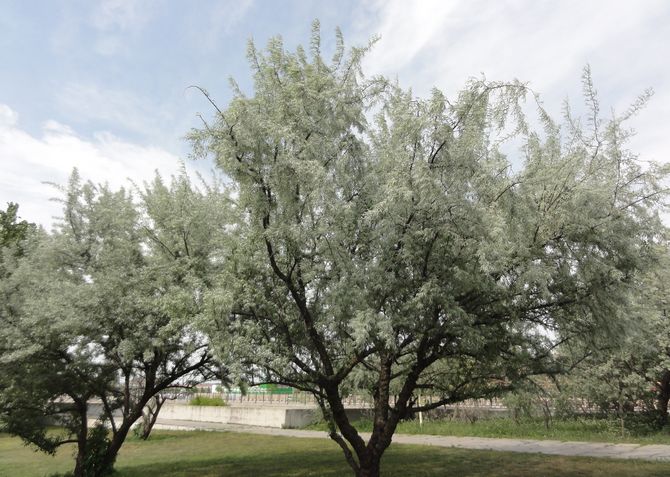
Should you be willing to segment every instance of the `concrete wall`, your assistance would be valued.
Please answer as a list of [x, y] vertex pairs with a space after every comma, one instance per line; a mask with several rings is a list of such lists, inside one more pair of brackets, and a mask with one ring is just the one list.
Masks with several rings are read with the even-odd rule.
[[[301, 428], [321, 418], [320, 410], [312, 407], [298, 408], [294, 406], [287, 407], [275, 406], [194, 406], [167, 402], [160, 411], [159, 419], [163, 419], [204, 422], [212, 422], [281, 428]], [[369, 415], [370, 410], [353, 408], [346, 411], [350, 419], [354, 420]]]
[[161, 410], [159, 419], [179, 420], [203, 422], [212, 422], [281, 428], [292, 428], [303, 427], [314, 420], [316, 410], [311, 408], [289, 408], [276, 406], [268, 407], [257, 406], [253, 407], [247, 406], [195, 406], [184, 404], [166, 403]]
[[286, 416], [283, 428], [302, 428], [321, 417], [321, 412], [317, 409], [312, 408], [300, 409], [292, 409], [288, 408], [286, 411]]
[[[181, 421], [211, 422], [218, 423], [247, 425], [280, 428], [301, 428], [313, 422], [321, 417], [319, 409], [311, 407], [279, 406], [278, 405], [266, 406], [259, 405], [255, 406], [240, 405], [224, 406], [196, 406], [168, 401], [163, 406], [159, 415], [159, 419]], [[355, 420], [369, 414], [370, 409], [357, 409], [353, 408], [346, 411], [350, 419]], [[103, 408], [99, 403], [89, 403], [89, 419], [98, 418]]]

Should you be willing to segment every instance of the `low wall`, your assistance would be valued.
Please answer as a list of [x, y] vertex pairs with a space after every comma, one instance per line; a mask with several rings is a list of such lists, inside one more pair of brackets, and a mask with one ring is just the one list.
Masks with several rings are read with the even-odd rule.
[[[183, 421], [190, 421], [245, 425], [278, 428], [303, 428], [321, 417], [319, 409], [312, 407], [281, 406], [277, 405], [267, 406], [236, 405], [226, 406], [197, 406], [167, 401], [162, 407], [159, 415], [159, 419]], [[349, 419], [356, 420], [370, 413], [369, 409], [346, 408]], [[95, 419], [102, 413], [102, 406], [97, 403], [89, 403], [89, 419]]]
[[[159, 419], [225, 423], [280, 428], [301, 428], [306, 426], [322, 416], [317, 408], [310, 407], [298, 408], [294, 406], [287, 407], [275, 406], [196, 406], [167, 402], [160, 411]], [[353, 409], [345, 409], [350, 419], [357, 419], [369, 413], [368, 409]]]
[[166, 403], [161, 410], [158, 418], [165, 419], [204, 422], [211, 422], [282, 428], [290, 428], [303, 427], [314, 420], [316, 410], [311, 408], [301, 409], [274, 406], [270, 407], [226, 406], [196, 406], [185, 404]]

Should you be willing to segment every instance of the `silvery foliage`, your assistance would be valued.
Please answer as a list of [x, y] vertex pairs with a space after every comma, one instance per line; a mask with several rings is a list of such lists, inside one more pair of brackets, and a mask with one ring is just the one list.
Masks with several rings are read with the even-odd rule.
[[[551, 119], [528, 86], [517, 81], [505, 83], [474, 79], [452, 99], [435, 89], [428, 98], [420, 98], [383, 77], [365, 78], [361, 60], [369, 47], [346, 50], [339, 32], [332, 61], [323, 59], [319, 29], [316, 23], [309, 50], [286, 51], [280, 38], [271, 39], [263, 53], [250, 43], [248, 55], [254, 77], [254, 92], [247, 96], [233, 81], [234, 97], [224, 110], [203, 90], [215, 109], [215, 118], [191, 134], [195, 156], [210, 156], [233, 183], [239, 217], [218, 286], [206, 294], [207, 320], [202, 321], [225, 362], [236, 363], [234, 372], [251, 382], [281, 382], [312, 392], [319, 401], [336, 440], [357, 475], [377, 475], [379, 461], [399, 421], [415, 412], [466, 398], [496, 395], [535, 374], [560, 372], [562, 366], [555, 348], [572, 340], [586, 340], [595, 347], [625, 331], [638, 284], [637, 274], [654, 263], [663, 228], [658, 216], [666, 196], [660, 182], [667, 171], [650, 163], [643, 166], [624, 146], [631, 133], [623, 123], [647, 101], [647, 92], [626, 113], [603, 120], [588, 68], [583, 79], [588, 114], [584, 122], [567, 108], [561, 125]], [[374, 401], [374, 432], [366, 445], [344, 415], [341, 398], [350, 392], [368, 391]], [[500, 147], [510, 136], [520, 143], [519, 156], [508, 157]], [[420, 396], [430, 395], [429, 406]]]
[[[202, 310], [202, 297], [221, 250], [221, 234], [228, 202], [216, 183], [202, 193], [193, 186], [184, 172], [167, 184], [159, 177], [132, 193], [82, 181], [75, 170], [68, 185], [61, 188], [64, 215], [51, 233], [37, 231], [25, 241], [25, 257], [3, 261], [10, 272], [0, 281], [4, 301], [0, 314], [0, 405], [8, 430], [50, 452], [72, 434], [80, 433], [87, 400], [101, 401], [105, 421], [114, 413], [112, 444], [125, 438], [126, 428], [141, 416], [144, 405], [156, 393], [175, 385], [187, 386], [213, 374], [215, 368], [205, 336], [193, 326]], [[46, 424], [59, 421], [66, 426], [66, 435], [46, 434]]]
[[667, 406], [670, 399], [670, 320], [668, 316], [668, 275], [670, 268], [670, 256], [666, 245], [659, 245], [660, 258], [657, 264], [639, 277], [640, 292], [632, 299], [628, 311], [631, 323], [622, 339], [611, 342], [603, 349], [591, 349], [584, 353], [579, 344], [571, 351], [588, 356], [565, 381], [565, 393], [598, 410], [619, 414], [634, 410], [657, 411], [660, 424], [667, 424]]

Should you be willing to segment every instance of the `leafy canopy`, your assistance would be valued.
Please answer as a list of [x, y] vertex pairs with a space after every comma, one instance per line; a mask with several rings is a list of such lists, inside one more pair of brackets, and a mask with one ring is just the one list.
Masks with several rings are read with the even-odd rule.
[[[25, 256], [13, 261], [11, 271], [0, 283], [4, 303], [0, 311], [0, 413], [6, 430], [50, 453], [66, 442], [78, 442], [75, 476], [103, 476], [110, 468], [132, 425], [142, 417], [144, 408], [160, 393], [176, 387], [186, 387], [221, 374], [221, 367], [214, 361], [207, 338], [194, 326], [202, 310], [202, 296], [218, 266], [217, 257], [221, 252], [221, 235], [226, 222], [227, 200], [216, 184], [202, 192], [193, 187], [185, 173], [167, 184], [159, 177], [139, 190], [135, 199], [129, 192], [81, 181], [75, 170], [67, 187], [62, 188], [63, 219], [52, 234], [37, 231], [26, 240]], [[111, 436], [97, 429], [88, 430], [87, 420], [92, 415], [111, 427]], [[53, 422], [64, 426], [61, 434], [47, 432]]]
[[[665, 197], [659, 182], [664, 172], [653, 166], [643, 166], [623, 147], [630, 133], [622, 123], [645, 102], [646, 96], [627, 113], [605, 121], [599, 117], [599, 107], [588, 69], [583, 80], [590, 118], [582, 123], [567, 110], [563, 126], [556, 123], [538, 106], [540, 132], [532, 131], [524, 113], [524, 99], [534, 96], [524, 83], [472, 80], [453, 99], [436, 90], [427, 98], [419, 98], [383, 77], [365, 78], [361, 61], [367, 48], [345, 49], [339, 31], [332, 61], [322, 56], [319, 28], [316, 23], [308, 50], [285, 51], [280, 38], [272, 39], [263, 53], [250, 43], [248, 57], [254, 77], [253, 95], [246, 95], [233, 83], [235, 98], [223, 110], [202, 90], [217, 110], [214, 121], [191, 133], [195, 154], [212, 156], [234, 186], [241, 219], [217, 289], [207, 294], [211, 333], [226, 358], [250, 381], [284, 383], [315, 393], [330, 424], [332, 433], [357, 475], [375, 475], [398, 421], [431, 406], [499, 393], [532, 374], [560, 371], [553, 349], [566, 341], [590, 339], [624, 328], [627, 307], [636, 289], [635, 275], [655, 260], [655, 247], [663, 230], [657, 214]], [[354, 389], [367, 389], [374, 400], [374, 431], [367, 444], [348, 421], [341, 398]], [[520, 157], [508, 158], [499, 144], [511, 133], [521, 142]], [[432, 405], [420, 402], [420, 393], [432, 395]]]

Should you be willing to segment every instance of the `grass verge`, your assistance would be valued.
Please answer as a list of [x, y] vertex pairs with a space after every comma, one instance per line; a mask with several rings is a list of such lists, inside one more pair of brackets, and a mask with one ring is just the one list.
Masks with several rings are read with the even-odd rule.
[[[250, 475], [304, 477], [310, 476], [339, 477], [351, 474], [338, 447], [331, 441], [324, 439], [307, 439], [228, 433], [158, 431], [148, 442], [131, 439], [124, 446], [117, 462], [115, 477], [212, 477], [216, 476], [239, 477]], [[569, 477], [583, 476], [606, 477], [658, 477], [670, 475], [670, 464], [666, 463], [536, 455], [402, 445], [392, 445], [384, 457], [382, 472], [385, 477], [403, 476], [437, 476], [450, 475], [468, 477], [499, 476], [531, 477], [544, 476]], [[0, 476], [37, 477], [70, 470], [72, 463], [72, 449], [62, 449], [54, 458], [36, 453], [22, 445], [18, 439], [0, 434]]]
[[[479, 420], [473, 423], [457, 420], [425, 420], [420, 426], [418, 420], [406, 421], [399, 424], [396, 433], [481, 437], [573, 441], [654, 444], [670, 444], [670, 429], [654, 430], [647, 428], [627, 428], [622, 436], [619, 420], [611, 420], [591, 418], [554, 419], [547, 430], [542, 419], [527, 418], [516, 422], [509, 418], [490, 418]], [[359, 431], [368, 432], [372, 431], [372, 420], [363, 419], [354, 424]], [[311, 425], [307, 428], [326, 431], [326, 423], [320, 422]]]

